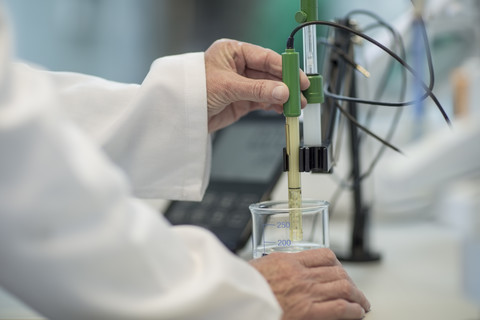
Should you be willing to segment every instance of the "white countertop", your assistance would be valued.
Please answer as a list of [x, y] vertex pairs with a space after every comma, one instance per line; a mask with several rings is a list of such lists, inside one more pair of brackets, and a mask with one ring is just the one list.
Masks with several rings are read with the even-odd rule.
[[[462, 284], [463, 279], [461, 245], [460, 237], [455, 231], [436, 222], [427, 221], [400, 221], [377, 224], [373, 226], [372, 245], [382, 256], [381, 262], [365, 263], [343, 263], [345, 268], [359, 288], [363, 290], [372, 304], [372, 311], [366, 316], [366, 320], [402, 320], [406, 319], [421, 320], [467, 320], [480, 319], [480, 304], [477, 306], [465, 296]], [[346, 226], [332, 224], [331, 230], [332, 246], [337, 242], [335, 237], [344, 234]]]

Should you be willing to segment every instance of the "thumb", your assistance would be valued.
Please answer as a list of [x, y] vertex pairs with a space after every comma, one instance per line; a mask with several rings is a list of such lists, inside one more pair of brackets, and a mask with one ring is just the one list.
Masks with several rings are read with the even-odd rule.
[[236, 85], [236, 96], [239, 101], [250, 101], [271, 104], [281, 104], [285, 103], [288, 99], [289, 95], [289, 91], [287, 86], [283, 82], [270, 80], [244, 79]]

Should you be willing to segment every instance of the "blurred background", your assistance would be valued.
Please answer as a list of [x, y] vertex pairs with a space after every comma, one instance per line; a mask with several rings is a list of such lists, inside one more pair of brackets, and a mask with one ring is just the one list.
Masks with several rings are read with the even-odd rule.
[[[137, 82], [142, 80], [152, 61], [157, 57], [191, 51], [203, 51], [215, 40], [223, 37], [246, 41], [265, 46], [279, 52], [284, 51], [286, 39], [290, 32], [297, 24], [293, 17], [299, 6], [298, 0], [245, 0], [241, 1], [203, 0], [38, 0], [4, 0], [9, 10], [14, 26], [17, 55], [22, 58], [42, 65], [53, 70], [66, 70], [84, 72], [120, 81]], [[387, 19], [392, 19], [409, 7], [408, 1], [398, 1], [385, 5], [379, 0], [357, 1], [364, 8], [370, 9], [381, 8], [382, 15]], [[322, 19], [332, 19], [353, 9], [349, 0], [339, 1], [320, 1], [319, 13]]]
[[[420, 125], [413, 107], [405, 107], [391, 141], [406, 154], [402, 155], [386, 150], [370, 178], [365, 181], [365, 197], [374, 214], [372, 244], [381, 250], [385, 272], [377, 266], [367, 270], [353, 266], [348, 269], [357, 283], [369, 293], [377, 312], [366, 319], [478, 319], [478, 309], [464, 298], [480, 306], [480, 170], [480, 109], [478, 105], [480, 82], [480, 0], [431, 0], [417, 2], [422, 5], [435, 71], [435, 93], [454, 123], [453, 130], [448, 128], [431, 99], [426, 99]], [[82, 72], [117, 81], [141, 83], [154, 59], [162, 56], [194, 51], [203, 51], [218, 38], [231, 38], [249, 42], [270, 48], [280, 53], [284, 51], [287, 37], [296, 25], [294, 15], [300, 6], [298, 0], [35, 0], [2, 0], [8, 9], [13, 27], [16, 54], [20, 58], [52, 70]], [[332, 204], [332, 244], [345, 242], [349, 231], [335, 221], [349, 221], [352, 208], [351, 193], [349, 189], [349, 155], [344, 143], [333, 175], [307, 175], [302, 177], [304, 197], [330, 200]], [[355, 9], [370, 10], [394, 26], [404, 38], [409, 62], [414, 54], [412, 24], [413, 17], [412, 2], [405, 0], [319, 0], [319, 18], [325, 20], [340, 18]], [[369, 45], [360, 43], [356, 61], [373, 74], [369, 83], [359, 82], [360, 95], [372, 98], [381, 78], [375, 76], [385, 68], [386, 55]], [[377, 134], [385, 136], [392, 124], [393, 112], [392, 108], [379, 108], [369, 126]], [[395, 69], [382, 97], [383, 101], [398, 101], [400, 69]], [[368, 139], [362, 150], [363, 164], [370, 163], [381, 147], [376, 140]], [[373, 30], [370, 35], [386, 44], [391, 41], [384, 31]], [[286, 198], [285, 180], [281, 180], [272, 197]], [[355, 16], [360, 27], [371, 23], [368, 16]], [[418, 71], [427, 83], [429, 79], [424, 59], [424, 69]], [[361, 121], [370, 109], [362, 105], [359, 109]], [[329, 36], [328, 29], [319, 27], [319, 36]], [[413, 95], [411, 82], [407, 89], [409, 98]], [[409, 308], [415, 311], [411, 314], [401, 312]], [[405, 260], [416, 267], [404, 267]], [[427, 250], [431, 256], [421, 257]], [[388, 290], [390, 285], [399, 289]]]

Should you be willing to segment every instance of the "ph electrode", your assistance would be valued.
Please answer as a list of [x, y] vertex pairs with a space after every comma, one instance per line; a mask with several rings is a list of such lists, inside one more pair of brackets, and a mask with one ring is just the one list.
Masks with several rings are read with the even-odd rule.
[[288, 160], [288, 198], [289, 206], [292, 210], [290, 212], [290, 239], [293, 241], [299, 241], [303, 239], [302, 222], [301, 207], [302, 203], [301, 188], [301, 183], [299, 166], [300, 138], [299, 118], [301, 112], [300, 80], [299, 54], [293, 49], [288, 49], [282, 55], [283, 81], [288, 86], [290, 94], [288, 101], [284, 105], [284, 114], [286, 118], [285, 130], [286, 136], [286, 153]]

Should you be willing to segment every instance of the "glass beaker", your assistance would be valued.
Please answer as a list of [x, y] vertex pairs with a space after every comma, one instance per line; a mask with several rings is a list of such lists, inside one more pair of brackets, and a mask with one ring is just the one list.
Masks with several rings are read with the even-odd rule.
[[[288, 201], [268, 201], [252, 204], [249, 207], [252, 217], [252, 230], [253, 258], [258, 258], [274, 252], [297, 252], [312, 249], [329, 247], [328, 210], [329, 204], [327, 201], [315, 200], [302, 200], [302, 208], [289, 208]], [[290, 239], [290, 220], [289, 215], [292, 210], [301, 210], [302, 220], [303, 239], [298, 241], [294, 241]]]

